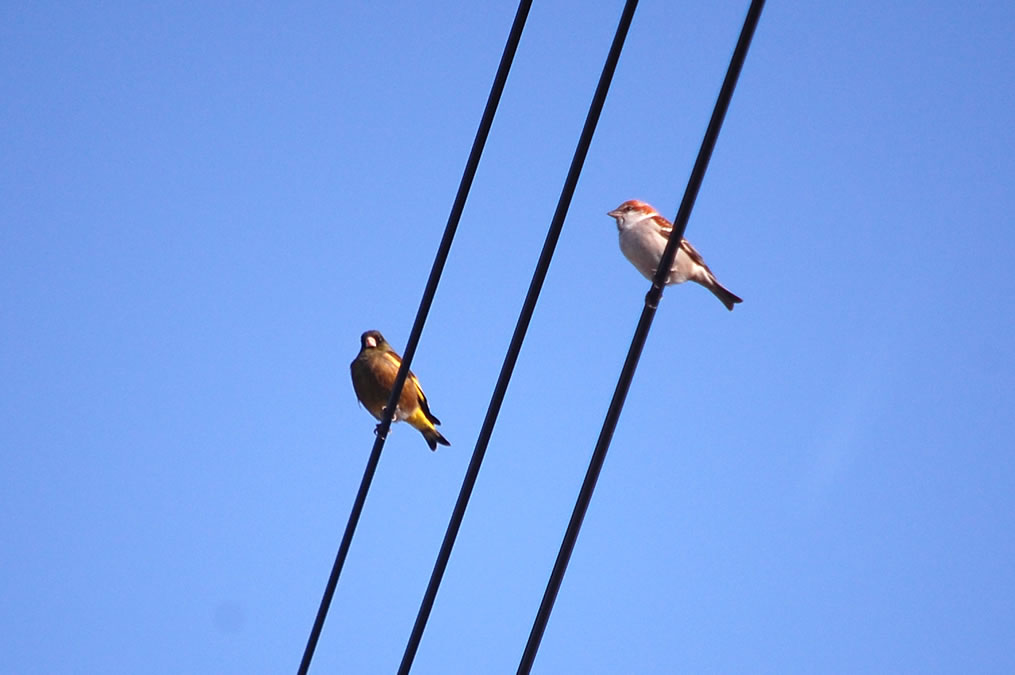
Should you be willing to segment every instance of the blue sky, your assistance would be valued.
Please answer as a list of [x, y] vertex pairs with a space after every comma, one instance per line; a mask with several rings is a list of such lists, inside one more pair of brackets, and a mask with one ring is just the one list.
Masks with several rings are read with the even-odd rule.
[[[0, 670], [7, 672], [277, 673], [295, 671], [373, 439], [374, 420], [356, 403], [347, 374], [362, 331], [376, 327], [403, 349], [514, 12], [514, 3], [162, 3], [7, 3], [0, 7], [0, 477]], [[745, 299], [731, 314], [697, 285], [667, 289], [536, 664], [536, 673], [1012, 672], [1015, 668], [1015, 513], [1013, 316], [1015, 8], [1011, 3], [771, 3], [765, 10], [687, 233], [723, 283]], [[644, 2], [638, 13], [413, 672], [510, 672], [516, 667], [649, 285], [620, 255], [608, 209], [637, 197], [674, 216], [748, 3]], [[453, 446], [431, 454], [417, 432], [401, 425], [389, 437], [311, 672], [393, 672], [405, 646], [623, 3], [535, 2], [414, 366]]]

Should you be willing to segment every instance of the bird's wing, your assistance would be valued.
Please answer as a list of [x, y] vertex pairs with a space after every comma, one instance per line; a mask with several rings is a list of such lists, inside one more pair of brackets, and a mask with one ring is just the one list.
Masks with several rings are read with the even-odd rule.
[[396, 369], [400, 368], [402, 362], [399, 355], [392, 351], [382, 351], [382, 357], [386, 360], [388, 364]]
[[417, 380], [413, 375], [412, 380], [415, 385], [418, 396], [419, 403], [422, 410], [427, 419], [432, 423], [436, 425], [441, 424], [440, 420], [431, 412], [426, 398]]
[[[694, 263], [701, 266], [711, 274], [711, 272], [700, 253], [685, 239], [681, 239], [680, 248]], [[673, 230], [672, 224], [668, 220], [658, 215], [652, 218], [665, 238], [669, 239]]]
[[[407, 377], [406, 387], [414, 387], [419, 404], [427, 418], [431, 420], [434, 424], [440, 424], [440, 421], [430, 411], [426, 397], [417, 378], [414, 373], [410, 370]], [[387, 351], [383, 355], [395, 369], [395, 373], [401, 366], [402, 360], [395, 352]]]
[[666, 219], [660, 215], [654, 215], [652, 220], [659, 230], [662, 235], [668, 239], [672, 232], [672, 224]]
[[[383, 351], [383, 357], [387, 363], [388, 367], [392, 369], [391, 380], [393, 382], [398, 370], [401, 367], [402, 363], [401, 357], [396, 353], [392, 351]], [[419, 390], [419, 384], [417, 379], [410, 369], [407, 378], [407, 382], [411, 382], [416, 389]], [[422, 395], [421, 389], [418, 394]]]
[[704, 260], [699, 252], [685, 239], [683, 239], [680, 244], [680, 249], [691, 258], [694, 263], [705, 266]]
[[701, 266], [710, 274], [712, 274], [708, 266], [701, 255], [686, 239], [682, 239], [680, 245], [680, 249], [691, 258], [694, 263]]

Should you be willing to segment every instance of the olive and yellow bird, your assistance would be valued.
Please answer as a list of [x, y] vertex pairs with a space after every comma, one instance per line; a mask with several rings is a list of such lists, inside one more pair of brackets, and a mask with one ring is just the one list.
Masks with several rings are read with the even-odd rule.
[[[381, 420], [401, 364], [401, 358], [392, 348], [379, 331], [369, 330], [362, 334], [360, 352], [351, 364], [352, 381], [358, 399], [375, 418]], [[438, 443], [450, 447], [450, 442], [434, 427], [441, 422], [430, 411], [427, 400], [415, 375], [410, 371], [401, 392], [393, 421], [404, 421], [421, 432], [431, 450], [436, 450]]]

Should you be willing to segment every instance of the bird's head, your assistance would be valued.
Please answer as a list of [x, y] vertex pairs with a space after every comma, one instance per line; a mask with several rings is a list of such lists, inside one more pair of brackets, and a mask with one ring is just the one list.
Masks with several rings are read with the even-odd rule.
[[644, 219], [659, 216], [658, 212], [650, 205], [639, 200], [628, 200], [607, 214], [612, 217], [615, 218], [618, 230], [622, 230]]
[[363, 333], [361, 337], [361, 350], [380, 348], [381, 350], [388, 349], [388, 344], [380, 332], [376, 330], [370, 330]]

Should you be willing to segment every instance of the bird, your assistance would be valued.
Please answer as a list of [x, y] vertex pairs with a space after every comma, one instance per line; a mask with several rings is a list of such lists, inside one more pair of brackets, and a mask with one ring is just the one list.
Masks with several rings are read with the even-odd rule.
[[[395, 380], [402, 361], [400, 356], [395, 352], [379, 331], [369, 330], [360, 335], [361, 349], [350, 365], [353, 386], [358, 400], [376, 419], [381, 420], [392, 391]], [[407, 376], [400, 395], [393, 421], [404, 421], [421, 432], [431, 450], [435, 451], [438, 443], [450, 447], [450, 443], [435, 427], [442, 422], [430, 411], [426, 397], [416, 376], [410, 371]]]
[[[672, 224], [658, 213], [651, 205], [639, 200], [628, 200], [607, 214], [615, 219], [619, 233], [619, 242], [622, 253], [647, 279], [652, 281], [673, 228]], [[679, 284], [689, 280], [696, 282], [709, 290], [731, 311], [742, 299], [720, 284], [699, 253], [686, 239], [682, 238], [665, 285]]]

